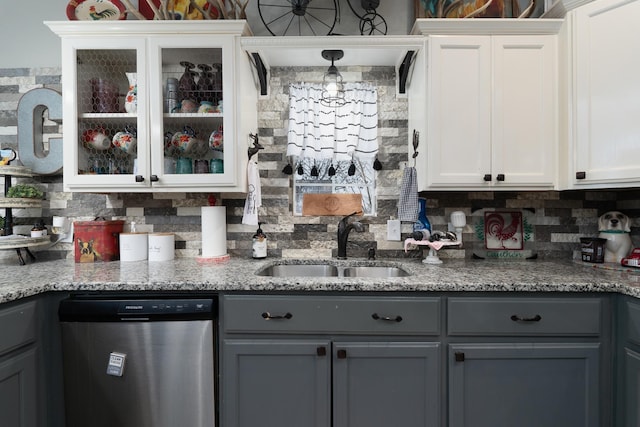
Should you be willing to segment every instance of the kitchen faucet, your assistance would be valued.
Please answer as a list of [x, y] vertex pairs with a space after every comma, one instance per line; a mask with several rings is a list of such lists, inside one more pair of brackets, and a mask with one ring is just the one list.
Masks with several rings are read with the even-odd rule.
[[349, 232], [354, 229], [358, 232], [364, 232], [364, 226], [361, 222], [357, 221], [349, 222], [349, 218], [359, 213], [355, 212], [351, 214], [346, 216], [341, 219], [338, 225], [337, 238], [338, 236], [338, 252], [337, 259], [347, 259], [346, 250]]

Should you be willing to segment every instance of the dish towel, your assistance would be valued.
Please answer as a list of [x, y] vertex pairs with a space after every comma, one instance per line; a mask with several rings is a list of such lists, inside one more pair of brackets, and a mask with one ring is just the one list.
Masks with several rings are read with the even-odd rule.
[[259, 171], [257, 162], [253, 161], [249, 161], [247, 169], [248, 187], [247, 195], [245, 203], [242, 224], [258, 226], [258, 208], [262, 206], [261, 197], [261, 189]]
[[419, 207], [418, 202], [417, 179], [417, 172], [415, 167], [405, 167], [400, 190], [400, 195], [397, 206], [398, 208], [398, 218], [400, 221], [413, 222], [417, 221]]

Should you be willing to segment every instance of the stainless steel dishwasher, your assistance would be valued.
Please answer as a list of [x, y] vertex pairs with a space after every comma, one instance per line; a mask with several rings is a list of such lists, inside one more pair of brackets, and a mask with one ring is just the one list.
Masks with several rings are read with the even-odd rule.
[[199, 427], [214, 427], [216, 418], [215, 389], [215, 318], [217, 314], [217, 300], [213, 298], [98, 298], [94, 296], [77, 296], [61, 301], [59, 312], [62, 334], [66, 427], [174, 427], [178, 426]]

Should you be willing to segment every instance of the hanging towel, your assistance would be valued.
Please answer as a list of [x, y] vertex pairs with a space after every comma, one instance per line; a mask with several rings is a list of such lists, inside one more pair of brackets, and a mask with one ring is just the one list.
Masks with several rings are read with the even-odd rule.
[[419, 207], [418, 202], [417, 179], [417, 172], [415, 167], [406, 167], [404, 170], [398, 203], [398, 218], [400, 221], [413, 222], [417, 221]]
[[247, 197], [245, 203], [242, 224], [258, 226], [258, 208], [261, 207], [261, 189], [259, 171], [257, 162], [249, 160], [247, 170], [248, 186]]

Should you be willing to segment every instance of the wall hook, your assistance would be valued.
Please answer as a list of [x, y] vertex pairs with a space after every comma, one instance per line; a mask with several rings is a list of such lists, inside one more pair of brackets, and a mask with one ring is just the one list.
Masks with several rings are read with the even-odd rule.
[[253, 141], [253, 146], [249, 147], [248, 150], [248, 156], [249, 160], [260, 150], [265, 148], [259, 143], [259, 138], [257, 134], [250, 133], [249, 136]]

